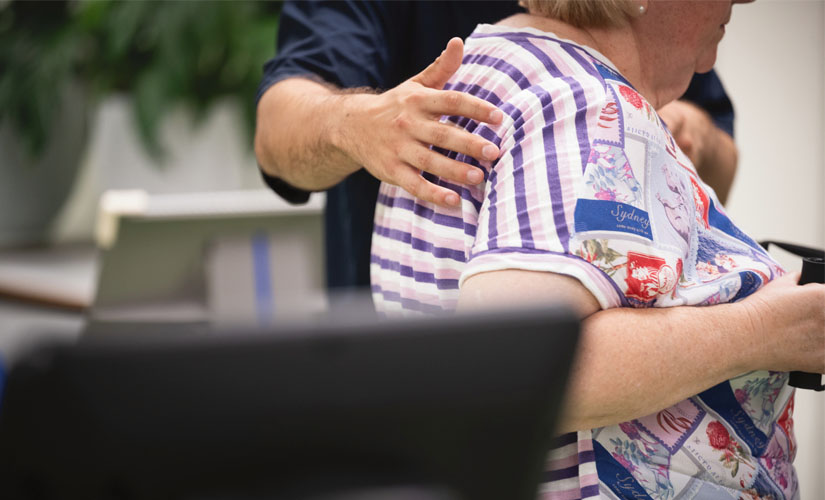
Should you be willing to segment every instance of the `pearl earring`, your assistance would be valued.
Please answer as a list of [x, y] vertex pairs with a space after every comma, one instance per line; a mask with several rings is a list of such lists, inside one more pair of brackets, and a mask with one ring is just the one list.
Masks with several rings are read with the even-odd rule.
[[644, 15], [646, 11], [646, 7], [643, 5], [639, 5], [638, 8], [638, 14], [639, 16], [643, 16]]

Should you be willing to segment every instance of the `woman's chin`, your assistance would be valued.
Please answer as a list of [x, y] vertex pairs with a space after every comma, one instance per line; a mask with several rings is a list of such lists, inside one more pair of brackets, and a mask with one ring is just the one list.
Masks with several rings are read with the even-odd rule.
[[696, 65], [695, 70], [696, 73], [706, 73], [710, 71], [714, 66], [716, 62], [717, 56], [717, 51], [718, 45], [713, 47], [713, 49], [708, 51], [699, 58]]
[[706, 73], [712, 70], [715, 64], [716, 58], [716, 54], [714, 51], [713, 57], [708, 59], [702, 60], [699, 61], [695, 68], [695, 73]]
[[704, 66], [704, 65], [696, 67], [695, 72], [696, 73], [702, 74], [707, 73], [713, 69], [713, 64], [709, 64], [711, 65]]

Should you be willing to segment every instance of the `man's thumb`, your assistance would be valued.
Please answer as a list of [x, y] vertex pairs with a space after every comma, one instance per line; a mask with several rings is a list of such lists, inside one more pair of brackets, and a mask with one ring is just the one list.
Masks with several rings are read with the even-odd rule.
[[451, 39], [448, 43], [446, 48], [436, 60], [420, 73], [411, 79], [429, 88], [440, 90], [446, 83], [459, 67], [462, 61], [463, 55], [463, 43], [461, 39], [456, 37]]

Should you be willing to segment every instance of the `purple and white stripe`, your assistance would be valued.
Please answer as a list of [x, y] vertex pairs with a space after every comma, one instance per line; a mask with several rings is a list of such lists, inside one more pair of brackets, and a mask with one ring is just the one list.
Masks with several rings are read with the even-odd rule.
[[[515, 29], [481, 25], [466, 42], [463, 64], [445, 88], [471, 93], [493, 103], [506, 114], [503, 124], [492, 128], [470, 120], [452, 117], [446, 119], [499, 144], [503, 154], [495, 163], [467, 161], [484, 170], [486, 182], [479, 186], [456, 186], [429, 175], [425, 177], [460, 194], [461, 206], [449, 210], [414, 198], [398, 187], [382, 184], [377, 203], [371, 255], [372, 290], [376, 307], [383, 316], [432, 314], [456, 309], [461, 284], [469, 277], [482, 272], [509, 269], [524, 269], [559, 273], [575, 277], [594, 294], [603, 308], [620, 306], [622, 296], [608, 276], [584, 260], [568, 252], [576, 200], [590, 151], [590, 131], [594, 127], [601, 109], [610, 97], [593, 62], [610, 65], [591, 51], [532, 29]], [[542, 499], [575, 499], [597, 497], [599, 485], [589, 431], [563, 435], [549, 456], [546, 480], [539, 494]], [[464, 155], [447, 154], [464, 161]]]

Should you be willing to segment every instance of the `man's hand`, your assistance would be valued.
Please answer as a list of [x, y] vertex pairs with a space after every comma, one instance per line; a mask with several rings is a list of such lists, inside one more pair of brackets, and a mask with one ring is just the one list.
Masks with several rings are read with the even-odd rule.
[[702, 109], [686, 101], [677, 100], [664, 106], [657, 111], [669, 128], [677, 144], [693, 163], [701, 178], [715, 190], [721, 202], [725, 203], [734, 179], [738, 158], [737, 149], [732, 139], [727, 133], [715, 126], [710, 116]]
[[679, 146], [695, 165], [701, 164], [705, 155], [708, 138], [714, 125], [709, 115], [703, 110], [689, 102], [678, 100], [663, 106], [658, 112], [667, 125]]
[[441, 115], [455, 115], [490, 124], [500, 124], [504, 114], [493, 105], [483, 100], [461, 92], [441, 90], [446, 82], [459, 67], [463, 56], [463, 44], [459, 38], [453, 38], [443, 53], [425, 70], [396, 87], [381, 94], [352, 94], [342, 103], [345, 107], [342, 121], [333, 125], [329, 141], [378, 179], [401, 187], [418, 198], [441, 205], [454, 206], [459, 204], [460, 198], [454, 191], [428, 182], [420, 175], [420, 171], [428, 172], [455, 184], [479, 184], [484, 178], [479, 169], [465, 163], [450, 159], [430, 149], [430, 145], [464, 154], [481, 161], [493, 161], [499, 156], [499, 150], [495, 145], [481, 137], [447, 123], [439, 123]]
[[463, 56], [463, 43], [454, 37], [439, 58], [422, 72], [387, 92], [377, 94], [367, 89], [343, 90], [303, 77], [288, 78], [270, 87], [259, 101], [255, 143], [256, 157], [263, 171], [295, 187], [308, 191], [323, 190], [335, 185], [363, 166], [378, 179], [400, 186], [417, 197], [444, 206], [457, 206], [461, 200], [455, 192], [428, 182], [419, 173], [424, 170], [456, 184], [479, 184], [484, 176], [478, 168], [446, 157], [429, 149], [430, 145], [468, 155], [482, 162], [495, 160], [500, 152], [494, 144], [465, 130], [439, 121], [441, 115], [455, 115], [494, 125], [502, 121], [503, 113], [490, 103], [465, 93], [441, 90], [446, 82], [459, 67]]

